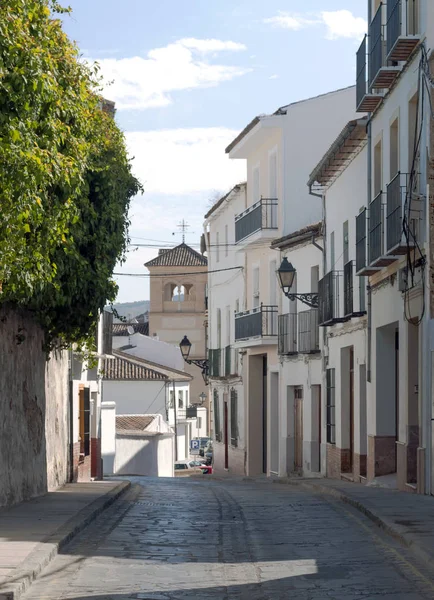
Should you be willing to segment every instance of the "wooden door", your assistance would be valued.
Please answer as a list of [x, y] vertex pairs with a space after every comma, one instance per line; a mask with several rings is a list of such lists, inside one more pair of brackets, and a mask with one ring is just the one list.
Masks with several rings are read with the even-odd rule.
[[295, 445], [294, 460], [294, 466], [296, 471], [302, 470], [303, 464], [303, 388], [295, 388], [294, 393], [294, 441]]

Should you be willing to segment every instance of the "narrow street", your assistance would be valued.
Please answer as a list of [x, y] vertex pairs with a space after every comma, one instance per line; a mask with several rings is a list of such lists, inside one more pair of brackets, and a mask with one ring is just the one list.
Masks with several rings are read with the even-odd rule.
[[114, 600], [243, 599], [256, 600], [293, 598], [299, 600], [332, 598], [341, 600], [384, 598], [410, 600], [434, 598], [434, 579], [424, 566], [416, 564], [414, 556], [353, 509], [341, 503], [334, 503], [287, 485], [279, 485], [268, 482], [202, 480], [186, 478], [161, 480], [133, 478], [133, 487], [55, 559], [25, 596], [25, 600], [57, 600], [64, 599], [87, 600]]

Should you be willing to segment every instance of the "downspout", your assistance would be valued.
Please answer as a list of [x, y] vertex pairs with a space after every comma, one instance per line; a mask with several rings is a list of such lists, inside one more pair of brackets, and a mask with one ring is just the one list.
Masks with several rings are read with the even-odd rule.
[[[369, 209], [372, 198], [372, 136], [371, 121], [372, 113], [368, 113], [367, 134], [367, 197], [368, 221], [366, 225], [367, 229], [369, 224]], [[367, 382], [371, 383], [371, 357], [372, 335], [372, 294], [371, 287], [368, 279], [367, 292], [368, 297], [367, 302], [368, 307], [367, 314], [367, 364], [366, 366], [367, 374], [366, 378]], [[372, 20], [372, 2], [368, 1], [368, 23], [370, 27]], [[368, 254], [368, 244], [366, 247], [366, 251]], [[367, 232], [367, 240], [368, 238], [368, 230]]]
[[[372, 341], [372, 291], [368, 279], [367, 292], [367, 360], [367, 382], [371, 383], [371, 359], [372, 351], [371, 353]], [[367, 204], [368, 210], [372, 199], [372, 140], [371, 119], [369, 118], [367, 125]], [[366, 227], [368, 228], [369, 220], [369, 209], [368, 211], [368, 219]], [[367, 253], [370, 247], [366, 245]]]

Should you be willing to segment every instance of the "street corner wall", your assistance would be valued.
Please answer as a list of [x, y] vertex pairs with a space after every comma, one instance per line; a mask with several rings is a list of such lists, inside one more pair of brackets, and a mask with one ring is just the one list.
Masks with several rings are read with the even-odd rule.
[[44, 493], [51, 487], [56, 487], [66, 481], [67, 460], [66, 451], [67, 429], [66, 425], [68, 364], [64, 356], [55, 356], [47, 363], [43, 345], [43, 333], [28, 314], [4, 306], [0, 311], [0, 506], [10, 505]]

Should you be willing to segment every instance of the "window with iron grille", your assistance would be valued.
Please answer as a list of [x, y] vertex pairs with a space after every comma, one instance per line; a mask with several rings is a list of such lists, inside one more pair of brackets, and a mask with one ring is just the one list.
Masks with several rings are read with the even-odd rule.
[[215, 437], [216, 441], [220, 442], [222, 438], [220, 420], [219, 402], [219, 398], [218, 391], [214, 389], [213, 400], [214, 422], [214, 429]]
[[331, 368], [332, 369], [327, 369], [326, 374], [327, 392], [326, 396], [327, 404], [327, 442], [331, 444], [336, 444], [335, 433], [335, 369]]
[[230, 393], [230, 419], [231, 445], [236, 447], [238, 444], [238, 421], [237, 423], [238, 415], [238, 410], [237, 406], [238, 402], [238, 395], [236, 390], [232, 389]]

